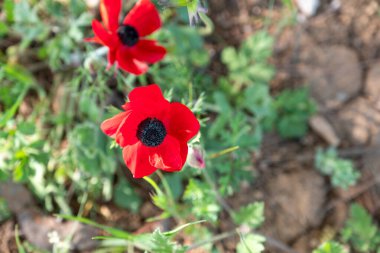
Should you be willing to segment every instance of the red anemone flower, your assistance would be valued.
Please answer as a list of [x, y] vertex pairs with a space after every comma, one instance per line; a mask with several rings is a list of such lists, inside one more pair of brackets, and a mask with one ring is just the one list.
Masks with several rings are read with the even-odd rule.
[[108, 47], [109, 49], [108, 56], [109, 68], [117, 61], [117, 66], [128, 72], [137, 75], [145, 73], [148, 69], [148, 65], [159, 61], [166, 55], [166, 49], [158, 44], [153, 40], [144, 39], [145, 36], [149, 35], [161, 27], [161, 21], [157, 10], [153, 3], [148, 0], [139, 0], [136, 4], [124, 19], [121, 25], [119, 22], [119, 16], [121, 9], [121, 0], [101, 0], [100, 5], [100, 12], [103, 24], [97, 20], [92, 20], [92, 26], [95, 36], [94, 38], [87, 39], [87, 41], [98, 43]]
[[136, 88], [129, 93], [129, 101], [122, 106], [124, 111], [111, 118], [104, 121], [101, 125], [102, 132], [115, 139], [118, 144], [123, 148], [123, 157], [127, 166], [135, 178], [140, 178], [151, 174], [158, 169], [169, 172], [180, 171], [186, 161], [188, 150], [187, 142], [197, 134], [200, 128], [199, 122], [191, 110], [181, 103], [175, 102], [171, 103], [164, 98], [160, 89], [155, 83], [148, 86]]

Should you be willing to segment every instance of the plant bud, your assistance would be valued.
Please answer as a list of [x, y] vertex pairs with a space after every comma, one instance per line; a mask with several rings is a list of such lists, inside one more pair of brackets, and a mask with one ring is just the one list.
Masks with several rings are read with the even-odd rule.
[[199, 145], [189, 145], [189, 148], [187, 162], [191, 167], [201, 169], [205, 168], [205, 152], [203, 148]]

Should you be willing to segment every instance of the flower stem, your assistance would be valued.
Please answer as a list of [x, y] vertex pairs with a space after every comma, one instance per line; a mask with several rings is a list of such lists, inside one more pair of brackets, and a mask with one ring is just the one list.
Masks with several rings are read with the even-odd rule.
[[228, 148], [218, 152], [210, 155], [209, 158], [209, 159], [213, 159], [219, 157], [228, 153], [230, 153], [239, 149], [241, 147], [237, 146], [233, 146], [233, 147]]
[[181, 224], [181, 217], [178, 212], [173, 194], [168, 183], [160, 170], [157, 170], [157, 174], [161, 180], [162, 181], [165, 192], [169, 199], [169, 202], [172, 208], [171, 209], [173, 217], [174, 217], [178, 224]]

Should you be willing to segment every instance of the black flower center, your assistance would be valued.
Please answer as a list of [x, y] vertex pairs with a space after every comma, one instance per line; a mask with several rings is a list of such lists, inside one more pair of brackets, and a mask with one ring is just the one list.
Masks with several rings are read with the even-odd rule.
[[118, 28], [117, 33], [120, 39], [123, 44], [130, 47], [135, 45], [138, 41], [139, 40], [139, 36], [137, 31], [134, 27], [127, 25], [122, 25]]
[[151, 147], [155, 147], [161, 144], [164, 140], [167, 134], [166, 129], [163, 123], [159, 120], [155, 118], [148, 118], [144, 120], [138, 125], [137, 136], [137, 138], [146, 146]]

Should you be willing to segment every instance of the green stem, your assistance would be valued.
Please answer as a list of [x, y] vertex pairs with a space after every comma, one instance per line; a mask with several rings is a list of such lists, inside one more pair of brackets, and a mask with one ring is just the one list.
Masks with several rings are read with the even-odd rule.
[[178, 224], [181, 224], [181, 217], [178, 212], [174, 198], [173, 194], [170, 187], [165, 178], [160, 170], [157, 170], [157, 174], [161, 180], [163, 184], [165, 191], [166, 194], [169, 198], [169, 204], [170, 202], [173, 217], [174, 217]]
[[237, 146], [233, 146], [235, 147], [231, 147], [218, 152], [210, 155], [208, 158], [211, 159], [213, 159], [221, 156], [234, 151], [238, 150], [241, 147]]

